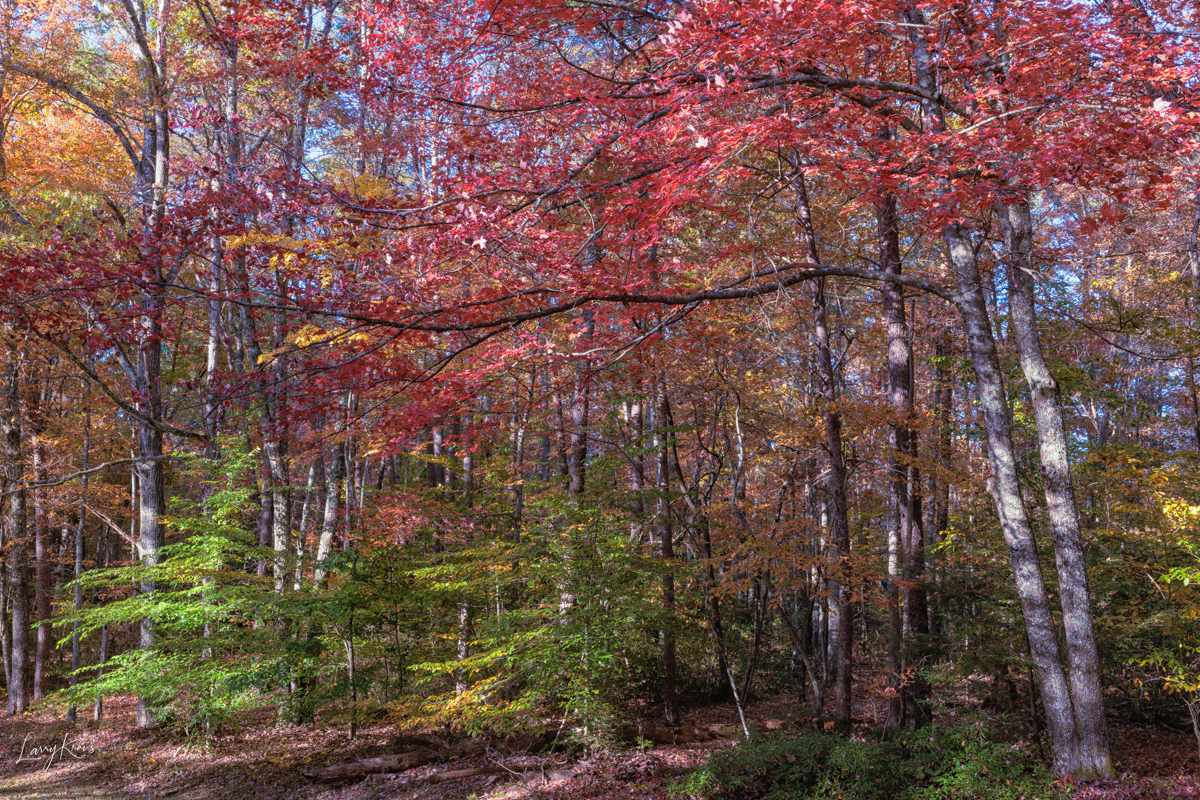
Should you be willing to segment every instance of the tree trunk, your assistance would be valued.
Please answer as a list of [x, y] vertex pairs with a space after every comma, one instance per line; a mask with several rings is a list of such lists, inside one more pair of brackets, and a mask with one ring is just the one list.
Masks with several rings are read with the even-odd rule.
[[969, 345], [982, 409], [991, 477], [990, 488], [1005, 539], [1046, 712], [1054, 772], [1072, 776], [1078, 767], [1074, 714], [1033, 534], [1020, 488], [1008, 406], [999, 359], [974, 250], [965, 230], [956, 222], [942, 230], [959, 290], [958, 305]]
[[325, 501], [320, 538], [319, 538], [314, 569], [314, 585], [320, 588], [324, 587], [327, 574], [327, 570], [323, 563], [331, 554], [339, 516], [342, 486], [345, 470], [345, 451], [342, 443], [335, 443], [329, 447], [327, 463], [328, 467], [325, 477]]
[[[470, 613], [470, 606], [465, 598], [459, 601], [458, 610], [457, 644], [456, 651], [456, 662], [461, 665], [469, 657], [469, 641], [471, 624]], [[466, 692], [469, 685], [466, 674], [460, 667], [455, 673], [456, 694], [460, 696]]]
[[303, 587], [303, 575], [308, 548], [308, 529], [314, 503], [317, 478], [319, 472], [323, 472], [322, 463], [322, 458], [319, 454], [310, 465], [305, 491], [300, 514], [299, 525], [294, 543], [294, 551], [293, 590], [298, 591]]
[[[909, 472], [912, 462], [911, 442], [913, 435], [909, 421], [913, 412], [911, 377], [912, 356], [902, 286], [885, 281], [881, 287], [886, 324], [888, 393], [891, 409], [890, 435], [887, 558], [888, 586], [887, 614], [888, 618], [888, 684], [893, 693], [888, 716], [889, 724], [904, 726], [910, 721], [911, 689], [905, 680], [904, 635], [901, 615], [903, 602], [900, 581], [907, 568], [904, 545], [910, 534]], [[889, 192], [876, 199], [876, 218], [881, 271], [898, 276], [901, 272], [897, 201]]]
[[[82, 608], [82, 587], [78, 580], [83, 572], [85, 537], [86, 504], [89, 480], [90, 422], [89, 387], [85, 383], [84, 398], [84, 431], [81, 467], [82, 471], [79, 508], [79, 518], [76, 528], [74, 546], [74, 566], [73, 573], [75, 580], [73, 604], [74, 611], [78, 613]], [[70, 678], [70, 689], [71, 701], [67, 713], [67, 721], [72, 722], [76, 721], [77, 709], [74, 701], [78, 678], [77, 672], [80, 667], [81, 645], [78, 629], [78, 621], [72, 624], [72, 670]], [[97, 548], [96, 564], [99, 568], [99, 553]]]
[[[951, 349], [948, 337], [939, 336], [935, 343], [935, 358], [934, 417], [937, 422], [936, 453], [936, 468], [930, 473], [929, 482], [929, 520], [925, 529], [927, 544], [934, 545], [940, 543], [943, 534], [949, 529], [950, 493], [950, 478], [952, 467], [953, 394], [954, 383], [950, 369]], [[930, 632], [935, 637], [940, 635], [941, 620], [935, 602], [929, 612]]]
[[1010, 284], [1009, 299], [1014, 335], [1023, 371], [1030, 389], [1037, 430], [1043, 488], [1054, 545], [1071, 696], [1078, 742], [1078, 764], [1071, 774], [1080, 779], [1100, 778], [1109, 779], [1115, 775], [1110, 756], [1091, 613], [1085, 552], [1068, 459], [1068, 448], [1059, 389], [1045, 360], [1037, 327], [1034, 288], [1036, 265], [1034, 261], [1032, 220], [1027, 202], [1023, 200], [997, 209], [1008, 221], [1004, 226], [1010, 258]]
[[9, 493], [6, 538], [9, 548], [8, 580], [12, 611], [12, 629], [10, 649], [10, 666], [7, 690], [9, 715], [24, 713], [29, 705], [27, 672], [29, 640], [28, 560], [26, 534], [26, 492], [20, 486], [24, 476], [23, 467], [20, 396], [20, 370], [16, 348], [10, 347], [5, 379], [5, 401], [0, 427], [4, 451], [4, 490]]
[[[52, 590], [51, 586], [52, 560], [49, 538], [49, 527], [45, 506], [45, 493], [43, 489], [35, 488], [32, 493], [35, 567], [35, 605], [37, 622], [32, 693], [32, 701], [36, 703], [44, 698], [46, 673], [53, 644], [53, 629], [49, 621], [52, 616]], [[40, 484], [46, 480], [45, 449], [36, 429], [30, 437], [34, 482]], [[40, 412], [40, 404], [31, 404], [30, 416]], [[29, 427], [35, 427], [32, 421]]]
[[[817, 363], [824, 409], [825, 446], [829, 463], [825, 485], [827, 509], [830, 530], [832, 571], [838, 576], [830, 590], [836, 597], [838, 611], [837, 618], [835, 710], [835, 722], [837, 729], [844, 733], [850, 733], [852, 720], [852, 677], [853, 609], [849, 569], [850, 537], [840, 414], [837, 409], [838, 391], [833, 364], [823, 278], [810, 282], [815, 339], [817, 343]], [[795, 185], [801, 237], [809, 260], [814, 264], [821, 264], [805, 181], [796, 162]]]
[[656, 420], [657, 424], [655, 456], [657, 498], [656, 505], [656, 517], [661, 549], [660, 554], [665, 566], [662, 575], [663, 609], [668, 625], [661, 630], [662, 647], [664, 718], [668, 726], [675, 727], [681, 724], [680, 708], [677, 687], [676, 645], [671, 623], [674, 614], [675, 590], [673, 567], [674, 556], [673, 545], [673, 531], [669, 498], [670, 486], [670, 453], [668, 423], [669, 415], [669, 401], [665, 379], [661, 376], [655, 383]]

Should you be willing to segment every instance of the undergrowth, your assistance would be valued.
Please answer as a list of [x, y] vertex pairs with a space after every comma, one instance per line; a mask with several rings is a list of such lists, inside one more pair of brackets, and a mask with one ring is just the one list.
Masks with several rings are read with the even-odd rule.
[[713, 800], [944, 800], [1062, 800], [1068, 791], [1054, 783], [1048, 769], [1039, 762], [1027, 741], [1006, 741], [985, 724], [940, 730], [929, 728], [895, 735], [885, 743], [856, 741], [819, 733], [763, 736], [716, 753], [677, 790], [675, 796]]

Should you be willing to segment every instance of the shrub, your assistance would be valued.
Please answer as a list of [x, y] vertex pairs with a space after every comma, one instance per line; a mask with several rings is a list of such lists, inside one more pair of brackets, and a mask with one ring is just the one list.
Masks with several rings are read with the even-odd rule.
[[1044, 766], [1038, 763], [1026, 744], [1002, 741], [989, 729], [977, 725], [936, 731], [931, 728], [899, 735], [884, 743], [858, 742], [818, 733], [800, 736], [772, 735], [741, 743], [716, 754], [680, 788], [680, 794], [712, 800], [792, 800], [838, 798], [849, 800], [1007, 800], [1020, 798], [1054, 800], [1063, 796]]

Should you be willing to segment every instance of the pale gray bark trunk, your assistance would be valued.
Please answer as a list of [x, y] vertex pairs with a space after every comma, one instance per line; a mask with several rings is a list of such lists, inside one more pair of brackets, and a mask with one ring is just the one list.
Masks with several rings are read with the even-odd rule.
[[588, 436], [590, 391], [585, 367], [579, 366], [577, 372], [571, 407], [571, 418], [570, 441], [568, 452], [568, 495], [578, 501], [585, 490], [586, 482], [586, 466], [588, 447]]
[[461, 470], [462, 474], [462, 493], [464, 501], [469, 510], [473, 502], [474, 480], [474, 471], [475, 465], [470, 438], [475, 416], [468, 412], [462, 416], [460, 425], [462, 444]]
[[1068, 458], [1068, 447], [1059, 388], [1044, 358], [1036, 316], [1034, 281], [1037, 272], [1033, 250], [1033, 226], [1028, 204], [1024, 200], [996, 209], [1007, 219], [1004, 227], [1011, 263], [1009, 301], [1015, 339], [1023, 372], [1029, 385], [1037, 430], [1043, 489], [1055, 551], [1070, 690], [1078, 741], [1078, 764], [1072, 774], [1081, 779], [1114, 777], [1115, 773], [1110, 759], [1097, 652], [1093, 630], [1085, 553]]
[[316, 482], [321, 460], [320, 455], [310, 464], [304, 497], [300, 514], [299, 526], [294, 543], [294, 555], [293, 590], [298, 591], [302, 588], [303, 580], [304, 561], [308, 548], [308, 530], [314, 499]]
[[442, 425], [433, 426], [431, 433], [432, 437], [432, 454], [434, 458], [433, 483], [434, 486], [444, 486], [448, 483], [445, 466], [440, 461], [444, 452], [444, 437]]
[[[44, 699], [46, 674], [53, 642], [53, 629], [49, 622], [52, 616], [51, 563], [51, 548], [49, 542], [49, 528], [45, 505], [45, 490], [35, 488], [32, 493], [35, 573], [35, 605], [37, 622], [32, 694], [32, 703]], [[45, 452], [43, 444], [36, 430], [30, 435], [30, 448], [33, 459], [33, 474], [35, 483], [43, 483], [46, 479]], [[30, 428], [36, 428], [32, 420], [40, 418], [40, 403], [31, 401], [29, 414], [31, 421]]]
[[331, 555], [341, 504], [341, 494], [345, 468], [345, 454], [344, 447], [340, 442], [329, 447], [325, 484], [326, 493], [322, 526], [316, 556], [316, 564], [314, 568], [314, 584], [319, 588], [324, 588], [327, 572], [322, 562]]
[[[461, 665], [469, 656], [470, 618], [470, 606], [465, 598], [459, 601], [458, 612], [457, 642], [456, 653], [456, 662]], [[456, 684], [455, 689], [457, 695], [463, 695], [467, 690], [469, 685], [466, 674], [460, 666], [455, 675]]]
[[1008, 549], [1011, 567], [1037, 673], [1047, 719], [1054, 770], [1059, 774], [1074, 774], [1078, 763], [1074, 711], [1032, 530], [1020, 488], [1009, 413], [1000, 364], [975, 253], [966, 231], [956, 222], [942, 230], [959, 291], [958, 305], [970, 349], [984, 423], [991, 478], [989, 485]]
[[[886, 357], [889, 399], [892, 417], [890, 424], [889, 485], [887, 526], [888, 618], [888, 684], [894, 693], [889, 707], [888, 724], [902, 726], [908, 721], [910, 689], [904, 680], [904, 639], [901, 615], [902, 597], [900, 582], [906, 565], [904, 543], [910, 532], [908, 485], [912, 454], [910, 444], [913, 433], [908, 422], [912, 414], [911, 355], [902, 286], [885, 281], [881, 287], [886, 325], [887, 348]], [[897, 275], [901, 274], [897, 203], [894, 195], [886, 194], [876, 200], [876, 219], [881, 271]]]

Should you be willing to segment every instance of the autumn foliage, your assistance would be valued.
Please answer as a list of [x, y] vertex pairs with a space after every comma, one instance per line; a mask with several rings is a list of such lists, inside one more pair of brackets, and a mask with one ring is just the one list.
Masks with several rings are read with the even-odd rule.
[[885, 709], [884, 729], [931, 723], [957, 680], [988, 678], [990, 704], [1018, 709], [1044, 737], [1051, 770], [1077, 779], [1113, 777], [1106, 725], [1119, 707], [1146, 722], [1200, 707], [1194, 635], [1200, 403], [1195, 374], [1200, 299], [1195, 22], [1191, 7], [1171, 2], [655, 2], [271, 0], [141, 4], [19, 1], [0, 13], [0, 320], [2, 332], [3, 641], [10, 713], [53, 696], [77, 710], [117, 693], [138, 695], [138, 723], [212, 732], [258, 706], [294, 721], [391, 719], [473, 735], [541, 731], [551, 722], [593, 752], [651, 718], [677, 728], [700, 704], [794, 692], [816, 726], [853, 734], [862, 697]]

